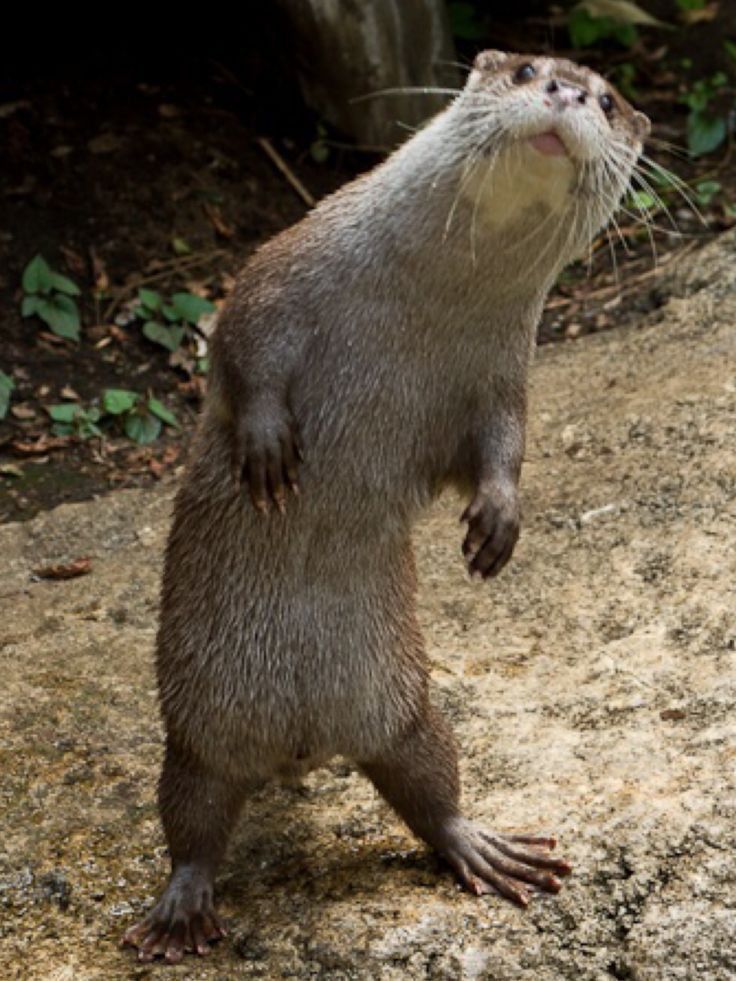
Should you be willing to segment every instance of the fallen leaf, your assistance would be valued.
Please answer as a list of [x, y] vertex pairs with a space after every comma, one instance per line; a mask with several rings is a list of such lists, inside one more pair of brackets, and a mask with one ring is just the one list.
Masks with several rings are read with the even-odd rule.
[[22, 478], [24, 474], [23, 470], [15, 464], [10, 463], [0, 464], [0, 475], [18, 478]]
[[712, 2], [704, 7], [697, 9], [684, 9], [680, 11], [680, 19], [685, 25], [690, 26], [698, 23], [711, 22], [718, 16], [718, 2]]
[[160, 479], [166, 470], [170, 468], [177, 460], [180, 454], [180, 448], [172, 446], [167, 448], [159, 458], [151, 458], [148, 462], [149, 469], [156, 479]]
[[25, 99], [0, 104], [0, 119], [7, 118], [16, 112], [22, 109], [31, 109], [31, 102]]
[[195, 374], [188, 380], [177, 383], [177, 390], [186, 398], [196, 400], [202, 400], [206, 392], [206, 380], [203, 375]]
[[69, 385], [65, 385], [60, 392], [61, 398], [76, 401], [80, 401], [81, 399], [80, 395]]
[[26, 175], [21, 183], [21, 184], [8, 187], [2, 192], [7, 196], [23, 196], [32, 192], [36, 186], [36, 178], [31, 175]]
[[73, 152], [73, 147], [68, 145], [60, 145], [53, 148], [50, 152], [51, 156], [58, 159], [65, 158]]
[[17, 454], [23, 456], [31, 456], [42, 455], [46, 453], [50, 450], [59, 449], [68, 447], [72, 441], [71, 436], [59, 436], [57, 437], [44, 435], [33, 441], [14, 440], [9, 444], [11, 449]]
[[617, 22], [636, 25], [636, 24], [661, 27], [670, 26], [655, 18], [631, 0], [582, 0], [579, 6], [587, 10], [591, 16], [599, 18], [608, 17]]
[[110, 284], [109, 277], [104, 263], [94, 247], [90, 247], [89, 252], [92, 268], [95, 289], [101, 293], [107, 292]]
[[19, 403], [12, 406], [10, 410], [11, 414], [16, 418], [22, 421], [25, 421], [35, 419], [37, 415], [35, 408], [28, 403]]
[[181, 370], [190, 375], [195, 371], [195, 360], [184, 347], [180, 347], [171, 353], [168, 358], [168, 363], [170, 367]]
[[169, 119], [178, 117], [182, 115], [182, 110], [174, 104], [167, 103], [163, 103], [158, 106], [158, 113], [162, 118]]
[[81, 255], [69, 246], [61, 245], [60, 250], [64, 256], [66, 262], [72, 272], [79, 276], [83, 276], [86, 271], [84, 260]]
[[204, 209], [217, 234], [224, 238], [229, 239], [233, 238], [235, 231], [233, 227], [225, 221], [221, 213], [220, 207], [206, 202]]
[[47, 331], [38, 331], [37, 337], [48, 343], [59, 346], [63, 346], [67, 344], [67, 342], [64, 338]]
[[87, 145], [89, 150], [94, 154], [103, 154], [112, 153], [122, 148], [124, 141], [121, 137], [113, 133], [108, 132], [104, 132], [89, 140]]
[[53, 564], [48, 566], [37, 568], [33, 570], [33, 575], [41, 579], [64, 580], [74, 578], [88, 574], [91, 570], [91, 559], [88, 557], [83, 557], [68, 563]]

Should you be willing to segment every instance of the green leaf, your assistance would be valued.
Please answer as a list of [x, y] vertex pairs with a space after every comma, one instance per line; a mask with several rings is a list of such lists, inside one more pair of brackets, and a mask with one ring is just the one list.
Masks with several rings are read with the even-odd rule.
[[725, 118], [708, 116], [700, 111], [692, 111], [688, 118], [688, 127], [687, 131], [689, 152], [694, 158], [710, 153], [723, 143], [726, 137], [727, 128]]
[[72, 435], [74, 432], [74, 428], [73, 424], [67, 423], [54, 423], [51, 428], [52, 434], [60, 436]]
[[172, 326], [168, 327], [155, 321], [147, 321], [142, 328], [144, 335], [150, 340], [164, 347], [168, 350], [173, 352], [177, 350], [181, 344], [185, 331], [183, 327]]
[[79, 414], [83, 411], [77, 403], [64, 403], [60, 404], [47, 406], [46, 409], [52, 420], [59, 423], [71, 424]]
[[207, 356], [200, 358], [196, 359], [195, 364], [195, 371], [200, 374], [206, 375], [209, 370], [209, 358]]
[[191, 248], [184, 238], [176, 236], [172, 238], [172, 249], [177, 256], [183, 256], [191, 253]]
[[166, 407], [160, 400], [153, 397], [148, 400], [147, 406], [149, 411], [169, 426], [179, 428], [179, 424], [173, 412]]
[[699, 204], [706, 206], [711, 203], [713, 199], [721, 190], [722, 186], [720, 182], [713, 180], [705, 180], [698, 182], [695, 186], [696, 195]]
[[724, 49], [731, 60], [736, 66], [736, 42], [729, 40], [724, 40]]
[[590, 46], [602, 37], [606, 36], [607, 32], [600, 19], [592, 17], [585, 8], [579, 7], [570, 11], [568, 18], [568, 31], [572, 45], [576, 48], [585, 48]]
[[181, 318], [178, 312], [173, 306], [169, 305], [164, 305], [162, 308], [162, 312], [165, 318], [170, 322], [178, 322]]
[[679, 9], [684, 11], [699, 10], [705, 7], [706, 0], [675, 0]]
[[602, 40], [611, 39], [615, 40], [625, 47], [631, 47], [637, 40], [637, 30], [632, 22], [627, 22], [607, 16], [593, 16], [584, 6], [577, 6], [569, 12], [567, 26], [571, 41], [574, 47], [579, 48], [589, 47]]
[[632, 48], [635, 44], [638, 38], [638, 34], [636, 28], [631, 24], [618, 24], [612, 32], [612, 37], [624, 47], [628, 48]]
[[655, 207], [656, 201], [652, 195], [646, 192], [640, 191], [632, 191], [630, 195], [630, 202], [632, 206], [643, 211], [649, 210]]
[[37, 313], [39, 303], [42, 302], [42, 298], [36, 295], [26, 295], [23, 299], [21, 307], [21, 315], [25, 318], [33, 315]]
[[156, 312], [160, 310], [162, 303], [162, 297], [158, 292], [144, 288], [138, 290], [138, 299], [144, 308], [152, 312]]
[[158, 437], [160, 433], [162, 424], [160, 419], [148, 412], [142, 414], [136, 411], [128, 414], [125, 418], [124, 427], [126, 435], [140, 445], [145, 445], [154, 442]]
[[77, 433], [81, 438], [86, 439], [90, 438], [94, 436], [102, 437], [103, 434], [100, 428], [92, 422], [88, 416], [85, 416], [77, 421]]
[[102, 399], [102, 406], [104, 411], [113, 415], [119, 415], [130, 411], [136, 404], [139, 400], [140, 396], [135, 391], [116, 389], [108, 389], [103, 392]]
[[15, 380], [0, 369], [0, 420], [4, 419], [7, 414], [11, 393], [15, 386]]
[[51, 275], [52, 287], [57, 291], [70, 296], [75, 296], [80, 295], [80, 289], [68, 278], [56, 272], [51, 271]]
[[171, 299], [172, 306], [176, 311], [179, 318], [195, 326], [203, 315], [215, 311], [215, 306], [210, 301], [192, 294], [191, 293], [174, 293]]
[[330, 151], [329, 147], [324, 140], [319, 139], [312, 142], [310, 146], [310, 154], [313, 160], [318, 163], [325, 163], [329, 157]]
[[25, 293], [30, 294], [36, 294], [40, 293], [45, 294], [49, 293], [53, 286], [52, 279], [52, 271], [40, 254], [34, 257], [27, 265], [22, 275], [22, 287]]
[[36, 311], [38, 315], [50, 328], [54, 334], [61, 337], [78, 341], [80, 334], [80, 323], [78, 310], [74, 301], [69, 297], [62, 294], [55, 294], [51, 297], [38, 299]]

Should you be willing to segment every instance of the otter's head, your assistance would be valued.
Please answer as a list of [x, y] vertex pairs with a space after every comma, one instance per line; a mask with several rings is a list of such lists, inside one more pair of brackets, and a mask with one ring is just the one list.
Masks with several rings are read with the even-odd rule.
[[627, 188], [650, 126], [647, 116], [634, 110], [612, 85], [595, 72], [564, 59], [486, 51], [478, 55], [463, 91], [456, 104], [470, 121], [478, 156], [484, 156], [493, 162], [492, 179], [469, 181], [467, 193], [475, 195], [491, 220], [505, 222], [515, 218], [527, 207], [538, 203], [558, 212], [568, 212], [584, 198], [589, 234], [609, 219]]

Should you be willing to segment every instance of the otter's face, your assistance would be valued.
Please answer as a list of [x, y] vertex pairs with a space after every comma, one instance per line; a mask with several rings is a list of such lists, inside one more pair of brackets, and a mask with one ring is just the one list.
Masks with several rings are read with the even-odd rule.
[[[542, 201], [554, 210], [565, 208], [577, 193], [587, 193], [597, 198], [599, 223], [603, 223], [616, 206], [627, 187], [650, 126], [647, 116], [634, 110], [609, 82], [593, 71], [564, 59], [490, 51], [479, 53], [460, 99], [472, 121], [476, 143], [485, 155], [499, 161], [495, 186], [496, 219], [505, 221], [526, 204]], [[509, 186], [501, 187], [504, 172]]]
[[495, 129], [506, 140], [517, 142], [526, 141], [541, 154], [551, 156], [568, 156], [574, 163], [593, 162], [610, 157], [612, 148], [619, 149], [628, 156], [638, 156], [650, 128], [649, 120], [643, 113], [635, 111], [613, 86], [595, 72], [567, 60], [487, 51], [477, 56], [465, 90], [479, 108], [486, 99]]

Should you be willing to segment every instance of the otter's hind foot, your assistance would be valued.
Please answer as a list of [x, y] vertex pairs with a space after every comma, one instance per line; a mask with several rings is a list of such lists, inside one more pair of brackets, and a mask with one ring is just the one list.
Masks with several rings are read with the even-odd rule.
[[223, 938], [226, 934], [213, 909], [211, 877], [196, 868], [182, 866], [174, 872], [162, 897], [150, 913], [126, 932], [122, 941], [123, 946], [131, 946], [137, 949], [139, 962], [149, 962], [160, 956], [170, 964], [180, 963], [187, 951], [205, 957], [210, 951], [210, 942]]
[[551, 854], [556, 842], [555, 838], [526, 835], [506, 835], [487, 832], [465, 819], [455, 818], [445, 830], [440, 851], [456, 872], [464, 886], [478, 896], [495, 891], [524, 908], [529, 903], [531, 896], [528, 885], [546, 892], [557, 893], [562, 885], [558, 876], [566, 876], [573, 870], [569, 863]]

